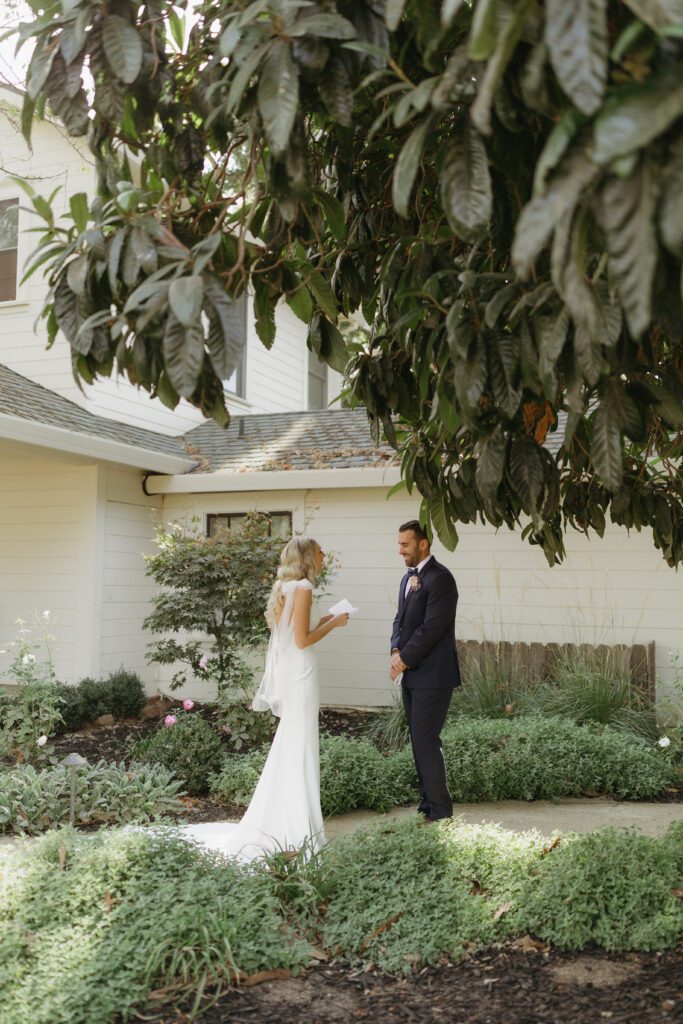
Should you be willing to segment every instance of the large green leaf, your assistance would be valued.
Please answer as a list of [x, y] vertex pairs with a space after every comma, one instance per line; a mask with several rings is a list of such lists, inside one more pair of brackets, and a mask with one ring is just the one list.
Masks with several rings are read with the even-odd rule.
[[503, 477], [505, 466], [505, 455], [506, 441], [501, 425], [497, 424], [493, 432], [481, 439], [477, 447], [476, 482], [477, 488], [485, 502], [495, 501], [500, 483]]
[[651, 317], [653, 280], [657, 262], [657, 247], [654, 224], [655, 201], [651, 170], [647, 161], [643, 160], [631, 177], [625, 180], [613, 177], [606, 182], [601, 193], [600, 213], [608, 244], [611, 271], [617, 285], [629, 328], [635, 337], [639, 337], [650, 327]]
[[586, 115], [591, 115], [600, 107], [606, 83], [609, 47], [607, 24], [607, 0], [546, 0], [545, 37], [553, 69], [564, 91], [578, 109]]
[[659, 229], [662, 241], [672, 255], [679, 258], [683, 256], [683, 136], [679, 136], [674, 142], [671, 148], [670, 158], [665, 168], [661, 182], [662, 192], [658, 215]]
[[134, 27], [118, 15], [112, 14], [105, 17], [102, 26], [102, 40], [106, 57], [109, 65], [115, 76], [125, 83], [133, 83], [137, 78], [142, 67], [143, 50], [140, 36]]
[[169, 290], [169, 303], [174, 315], [182, 325], [189, 328], [197, 323], [202, 307], [204, 295], [204, 287], [202, 279], [199, 275], [193, 275], [189, 277], [179, 278], [171, 283]]
[[447, 144], [444, 150], [440, 178], [441, 203], [449, 223], [455, 233], [465, 241], [475, 241], [485, 233], [492, 211], [492, 190], [487, 155], [483, 142], [475, 129], [468, 122]]
[[190, 398], [195, 390], [204, 358], [204, 338], [201, 326], [197, 325], [186, 327], [171, 313], [167, 319], [163, 342], [163, 351], [165, 368], [173, 388], [184, 398]]
[[649, 25], [656, 31], [660, 31], [672, 23], [683, 21], [683, 5], [680, 0], [624, 0], [624, 2], [641, 20]]
[[328, 62], [323, 75], [318, 83], [318, 90], [325, 106], [334, 120], [343, 126], [350, 126], [352, 120], [353, 102], [353, 89], [347, 68], [340, 57], [333, 55]]
[[544, 492], [545, 480], [544, 464], [538, 446], [535, 441], [525, 434], [514, 439], [510, 451], [508, 466], [510, 484], [516, 493], [525, 512], [535, 518], [541, 506]]
[[498, 22], [496, 45], [492, 55], [487, 62], [484, 74], [478, 88], [478, 93], [470, 111], [472, 122], [481, 133], [489, 135], [491, 131], [491, 109], [499, 86], [518, 43], [524, 31], [529, 13], [535, 0], [519, 0], [513, 10], [497, 1]]
[[239, 362], [246, 344], [247, 323], [245, 317], [245, 306], [243, 296], [233, 301], [225, 290], [221, 281], [212, 275], [205, 273], [203, 279], [205, 303], [204, 307], [209, 319], [209, 330], [207, 338], [207, 347], [212, 364], [216, 372], [222, 380], [227, 380]]
[[665, 131], [683, 112], [683, 67], [676, 65], [650, 75], [642, 85], [630, 85], [616, 91], [605, 104], [595, 123], [594, 136], [593, 159], [600, 164], [607, 164], [616, 159], [646, 146]]
[[276, 335], [275, 314], [275, 306], [278, 298], [271, 294], [268, 283], [259, 278], [255, 278], [253, 283], [254, 287], [254, 304], [255, 326], [258, 337], [269, 350], [274, 343]]
[[428, 498], [427, 503], [430, 517], [441, 543], [450, 551], [455, 550], [458, 542], [458, 535], [454, 523], [446, 491], [437, 492]]
[[392, 195], [394, 208], [400, 216], [407, 217], [409, 213], [409, 201], [417, 174], [419, 170], [424, 143], [432, 123], [432, 116], [427, 116], [415, 127], [402, 147], [393, 173]]
[[550, 238], [558, 222], [574, 209], [582, 193], [598, 176], [599, 170], [587, 154], [584, 137], [579, 137], [557, 170], [547, 182], [545, 193], [532, 199], [524, 208], [517, 222], [512, 250], [512, 260], [519, 275], [524, 279], [528, 276], [537, 255]]
[[305, 12], [287, 31], [288, 35], [294, 38], [305, 35], [325, 37], [341, 40], [347, 40], [355, 38], [356, 32], [354, 25], [347, 19], [338, 14], [330, 13], [314, 13], [308, 16]]
[[623, 475], [623, 450], [619, 410], [611, 400], [609, 391], [603, 398], [599, 407], [592, 417], [591, 459], [598, 475], [607, 489], [613, 492], [618, 491], [621, 486]]
[[292, 59], [290, 44], [282, 40], [276, 40], [271, 46], [261, 71], [258, 87], [258, 104], [263, 122], [266, 138], [274, 155], [281, 155], [288, 147], [298, 105], [299, 87], [298, 71]]

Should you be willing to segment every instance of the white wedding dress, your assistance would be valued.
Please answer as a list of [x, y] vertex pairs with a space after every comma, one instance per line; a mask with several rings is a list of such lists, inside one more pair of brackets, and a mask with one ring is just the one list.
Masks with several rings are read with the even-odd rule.
[[311, 852], [319, 850], [325, 843], [320, 797], [319, 737], [318, 727], [319, 693], [316, 663], [312, 648], [299, 649], [294, 641], [293, 609], [295, 590], [299, 587], [313, 590], [312, 584], [306, 579], [284, 583], [283, 589], [285, 600], [283, 611], [271, 634], [263, 678], [252, 705], [256, 711], [271, 710], [280, 720], [267, 760], [248, 808], [238, 824], [221, 822], [183, 826], [183, 834], [240, 861], [251, 861], [271, 852], [305, 848]]

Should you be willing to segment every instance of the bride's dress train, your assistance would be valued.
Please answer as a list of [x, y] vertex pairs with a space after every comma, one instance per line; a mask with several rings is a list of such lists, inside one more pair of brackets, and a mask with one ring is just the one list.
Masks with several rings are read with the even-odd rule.
[[263, 678], [252, 705], [258, 711], [272, 710], [280, 720], [267, 760], [248, 808], [239, 823], [213, 823], [182, 826], [182, 835], [241, 861], [250, 861], [271, 852], [305, 848], [315, 852], [325, 844], [320, 798], [319, 736], [318, 728], [319, 692], [315, 657], [311, 647], [300, 649], [295, 644], [292, 614], [296, 587], [313, 588], [308, 579], [284, 583], [285, 604], [281, 616], [271, 635]]

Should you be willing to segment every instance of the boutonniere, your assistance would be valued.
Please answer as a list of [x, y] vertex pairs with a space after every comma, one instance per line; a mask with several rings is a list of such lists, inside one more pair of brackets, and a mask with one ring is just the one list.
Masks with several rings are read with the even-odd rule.
[[418, 575], [413, 575], [410, 579], [409, 584], [409, 588], [412, 592], [416, 592], [420, 590], [422, 586], [421, 582]]

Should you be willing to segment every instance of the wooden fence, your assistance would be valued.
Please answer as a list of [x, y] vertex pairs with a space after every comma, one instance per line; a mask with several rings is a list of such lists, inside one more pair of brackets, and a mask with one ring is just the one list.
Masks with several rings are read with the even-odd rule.
[[632, 685], [651, 701], [655, 700], [655, 642], [644, 645], [594, 645], [523, 643], [457, 640], [457, 645], [465, 682], [468, 662], [473, 660], [483, 668], [493, 665], [502, 672], [531, 679], [546, 678], [552, 675], [554, 665], [559, 659], [578, 652], [590, 661], [627, 666], [630, 670]]

